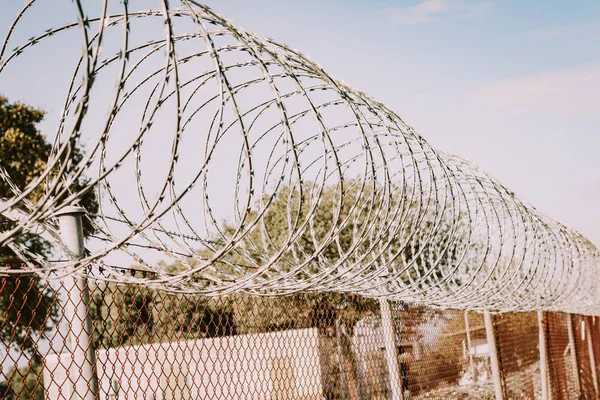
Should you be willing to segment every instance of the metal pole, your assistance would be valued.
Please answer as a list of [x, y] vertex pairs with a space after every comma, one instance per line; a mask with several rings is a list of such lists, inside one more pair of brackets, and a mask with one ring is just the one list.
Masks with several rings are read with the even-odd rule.
[[393, 317], [387, 300], [383, 299], [379, 299], [383, 331], [386, 353], [386, 355], [392, 399], [393, 400], [404, 400], [404, 396], [403, 391], [396, 344], [396, 335], [393, 322]]
[[340, 390], [342, 399], [346, 399], [345, 390], [345, 385], [346, 387], [345, 380], [346, 382], [345, 375], [345, 363], [341, 341], [341, 337], [340, 322], [338, 317], [335, 322], [336, 329], [337, 345], [338, 359], [339, 363], [340, 381]]
[[470, 331], [470, 327], [468, 315], [468, 311], [465, 309], [464, 314], [465, 325], [467, 344], [467, 349], [469, 361], [469, 366], [474, 383], [477, 382], [477, 378], [476, 374], [477, 372], [474, 365], [474, 361], [472, 351], [472, 344]]
[[545, 326], [542, 311], [538, 311], [537, 314], [538, 318], [539, 338], [540, 369], [541, 381], [541, 390], [542, 388], [541, 396], [542, 400], [549, 400], [549, 379], [547, 359], [547, 346]]
[[[74, 275], [63, 278], [63, 283], [68, 296], [65, 305], [66, 313], [69, 320], [69, 327], [71, 346], [71, 364], [69, 372], [70, 377], [73, 382], [73, 394], [72, 398], [86, 400], [96, 400], [98, 396], [98, 384], [95, 354], [93, 347], [92, 336], [93, 331], [89, 311], [90, 298], [87, 280], [85, 276]], [[66, 249], [68, 260], [76, 260], [82, 258], [84, 253], [84, 248], [82, 222], [82, 214], [86, 213], [83, 208], [73, 206], [62, 209], [57, 215], [59, 222], [61, 239]]]
[[595, 393], [598, 394], [599, 389], [598, 386], [598, 380], [596, 368], [596, 364], [595, 357], [592, 340], [591, 332], [589, 323], [586, 324], [584, 319], [586, 336], [588, 348], [589, 357], [590, 357], [591, 370]]
[[491, 315], [486, 311], [484, 314], [484, 318], [488, 345], [494, 386], [495, 390], [495, 396], [496, 400], [504, 400], [504, 395], [499, 364], [499, 360], [498, 356], [496, 343], [495, 332]]
[[572, 322], [572, 315], [567, 313], [567, 324], [569, 345], [569, 349], [571, 353], [571, 364], [574, 376], [576, 393], [578, 396], [581, 392], [579, 376], [579, 371], [577, 359], [575, 343], [574, 336], [574, 330]]

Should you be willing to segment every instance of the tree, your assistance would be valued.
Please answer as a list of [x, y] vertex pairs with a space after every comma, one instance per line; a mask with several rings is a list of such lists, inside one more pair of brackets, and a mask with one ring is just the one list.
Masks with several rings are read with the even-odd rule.
[[[425, 294], [430, 290], [453, 291], [464, 276], [455, 271], [469, 246], [463, 225], [458, 229], [459, 217], [435, 209], [437, 200], [421, 196], [420, 201], [403, 199], [395, 195], [386, 195], [381, 188], [367, 186], [360, 191], [360, 181], [348, 180], [342, 197], [338, 186], [325, 186], [315, 206], [308, 198], [313, 182], [305, 182], [303, 196], [297, 188], [282, 187], [274, 197], [267, 196], [253, 206], [242, 224], [250, 231], [216, 262], [218, 268], [212, 271], [214, 278], [228, 280], [243, 276], [251, 268], [269, 263], [273, 255], [283, 251], [275, 263], [280, 274], [294, 270], [298, 265], [307, 263], [301, 270], [293, 273], [298, 278], [307, 280], [327, 270], [330, 279], [339, 271], [346, 271], [350, 265], [358, 265], [365, 280], [380, 274], [382, 267], [399, 278], [395, 279], [397, 286], [412, 287], [414, 292]], [[209, 258], [227, 243], [236, 231], [237, 225], [225, 222], [219, 234], [210, 241], [212, 247], [198, 250], [202, 258]], [[262, 205], [270, 202], [257, 224], [249, 227], [259, 215]], [[290, 244], [287, 239], [300, 233]], [[340, 267], [332, 269], [336, 262]]]
[[[448, 273], [459, 261], [467, 243], [461, 236], [456, 234], [450, 218], [421, 211], [417, 203], [399, 204], [404, 200], [392, 197], [386, 199], [371, 188], [359, 191], [357, 181], [350, 181], [342, 200], [336, 186], [325, 187], [311, 216], [309, 201], [302, 201], [299, 191], [286, 187], [281, 190], [263, 215], [262, 224], [253, 227], [237, 248], [229, 252], [219, 266], [228, 274], [235, 276], [241, 266], [261, 265], [286, 244], [286, 240], [295, 229], [289, 222], [297, 219], [299, 225], [311, 219], [291, 249], [285, 252], [276, 264], [284, 272], [288, 272], [300, 262], [306, 261], [320, 247], [319, 253], [305, 269], [309, 273], [295, 272], [301, 279], [340, 262], [344, 264], [356, 263], [369, 267], [364, 270], [372, 276], [375, 269], [387, 264], [389, 270], [400, 275], [398, 285], [413, 286], [417, 291], [449, 289]], [[236, 295], [232, 306], [238, 329], [241, 333], [250, 328], [260, 331], [314, 327], [319, 329], [322, 346], [321, 360], [324, 366], [324, 389], [328, 397], [335, 398], [355, 391], [360, 378], [355, 367], [355, 354], [347, 338], [353, 337], [357, 322], [367, 317], [380, 315], [377, 302], [363, 297], [326, 293], [303, 293], [266, 300], [246, 295]], [[401, 225], [387, 232], [384, 217], [370, 211], [374, 209], [385, 212], [404, 207], [409, 207]], [[420, 325], [439, 317], [437, 313], [422, 312], [411, 316], [402, 324]], [[217, 251], [236, 230], [232, 224], [224, 224], [222, 237], [213, 239]], [[260, 204], [256, 204], [250, 214], [248, 220], [252, 220], [259, 214]], [[201, 252], [204, 257], [211, 257], [211, 251], [206, 249]], [[379, 232], [370, 229], [372, 225], [384, 228]], [[341, 228], [335, 227], [336, 221], [345, 221]], [[341, 369], [346, 371], [343, 379], [339, 376]]]
[[236, 334], [236, 326], [228, 303], [195, 295], [174, 294], [152, 289], [139, 285], [123, 285], [101, 282], [92, 287], [91, 296], [92, 302], [90, 311], [94, 325], [94, 343], [97, 348], [105, 348], [152, 343], [223, 336]]
[[153, 294], [151, 290], [141, 286], [130, 286], [118, 285], [114, 283], [98, 282], [92, 288], [90, 313], [94, 322], [94, 347], [99, 348], [119, 347], [129, 344], [135, 345], [152, 342], [153, 324], [152, 308], [153, 304]]
[[[37, 339], [45, 332], [52, 328], [57, 315], [57, 298], [54, 290], [34, 275], [10, 275], [0, 278], [0, 341], [8, 346], [12, 346], [35, 356], [37, 351]], [[52, 147], [36, 126], [44, 117], [43, 111], [21, 103], [10, 103], [7, 98], [0, 96], [0, 166], [8, 175], [15, 186], [21, 190], [44, 172]], [[23, 234], [17, 239], [32, 252], [44, 255], [50, 255], [51, 245], [41, 238], [30, 234]], [[91, 214], [96, 214], [98, 207], [95, 195], [91, 190], [80, 200], [80, 204]], [[13, 265], [23, 262], [8, 248], [3, 246], [0, 250], [0, 263]], [[14, 195], [8, 183], [0, 177], [0, 198], [9, 198]], [[12, 221], [0, 215], [0, 232], [10, 229], [13, 225]], [[27, 198], [34, 203], [43, 195], [43, 187], [39, 187]], [[71, 154], [71, 162], [77, 164], [82, 158], [82, 151], [77, 147]], [[85, 177], [77, 181], [76, 186], [86, 185]], [[86, 233], [91, 233], [91, 226], [88, 220], [85, 226]]]
[[0, 398], [7, 400], [44, 400], [45, 397], [43, 387], [43, 382], [41, 378], [43, 374], [42, 369], [42, 363], [31, 361], [28, 366], [19, 369], [11, 368], [7, 374], [7, 381], [0, 383]]

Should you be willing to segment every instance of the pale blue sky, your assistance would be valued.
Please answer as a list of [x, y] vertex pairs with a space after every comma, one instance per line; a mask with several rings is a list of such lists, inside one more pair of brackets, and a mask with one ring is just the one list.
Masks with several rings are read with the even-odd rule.
[[[284, 42], [312, 57], [334, 76], [384, 102], [436, 148], [462, 156], [478, 164], [542, 212], [581, 231], [600, 246], [600, 21], [600, 1], [469, 1], [463, 0], [387, 1], [284, 1], [219, 0], [206, 2], [216, 11], [250, 31]], [[0, 93], [46, 108], [43, 94], [21, 82], [0, 80]], [[60, 20], [63, 13], [74, 10], [71, 0], [46, 0], [46, 10], [35, 17], [41, 25], [48, 19]], [[24, 0], [0, 0], [0, 38]], [[158, 1], [148, 0], [148, 7], [155, 6]]]
[[222, 1], [209, 3], [214, 10], [232, 19], [246, 29], [286, 43], [309, 55], [335, 76], [383, 101], [435, 147], [464, 157], [478, 164], [542, 212], [581, 231], [600, 246], [600, 1], [565, 1], [464, 1], [442, 0], [416, 1], [308, 1], [300, 2], [282, 1]]

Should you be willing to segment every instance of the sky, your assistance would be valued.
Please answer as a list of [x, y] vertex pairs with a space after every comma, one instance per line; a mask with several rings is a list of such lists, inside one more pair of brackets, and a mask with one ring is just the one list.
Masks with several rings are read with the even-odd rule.
[[339, 1], [314, 1], [222, 1], [212, 4], [214, 10], [228, 17], [246, 29], [285, 43], [305, 53], [318, 62], [332, 75], [382, 101], [436, 148], [473, 161], [543, 213], [580, 231], [599, 246], [600, 239], [600, 1], [464, 1], [442, 0], [408, 1]]
[[[386, 0], [276, 1], [221, 0], [206, 2], [209, 6], [245, 29], [290, 45], [316, 60], [333, 76], [383, 102], [437, 149], [458, 155], [474, 162], [543, 213], [580, 231], [596, 244], [600, 245], [600, 87], [600, 2], [583, 0], [578, 2], [548, 1]], [[0, 80], [0, 93], [45, 108], [49, 103], [36, 87], [13, 79], [9, 82]], [[32, 22], [42, 24], [51, 19], [59, 21], [62, 15], [73, 10], [73, 2], [40, 0], [42, 12], [35, 13]], [[1, 0], [0, 36], [4, 35], [15, 14], [25, 2], [20, 0]], [[153, 5], [159, 1], [148, 0]]]

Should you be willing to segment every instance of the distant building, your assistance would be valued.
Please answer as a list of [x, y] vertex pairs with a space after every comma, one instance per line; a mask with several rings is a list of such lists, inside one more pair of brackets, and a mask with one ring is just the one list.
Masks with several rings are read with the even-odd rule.
[[[314, 328], [247, 335], [242, 335], [122, 347], [96, 351], [101, 391], [100, 399], [121, 400], [181, 400], [219, 398], [242, 399], [301, 399], [310, 400], [323, 399], [318, 331]], [[72, 386], [68, 372], [71, 359], [68, 353], [48, 355], [45, 360], [44, 378], [48, 399], [72, 399]]]
[[489, 358], [490, 353], [489, 350], [489, 345], [487, 339], [471, 339], [471, 347], [469, 350], [470, 355], [476, 358]]

